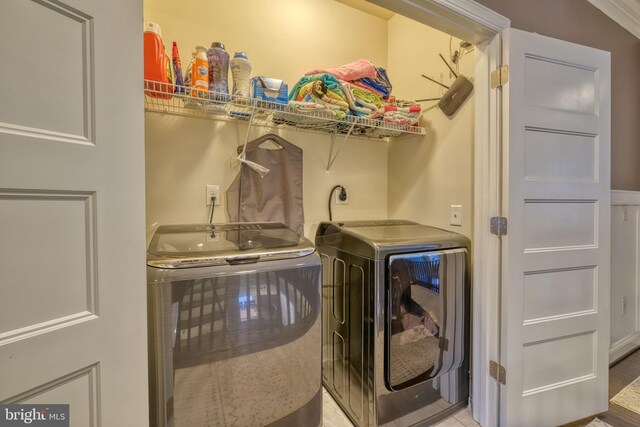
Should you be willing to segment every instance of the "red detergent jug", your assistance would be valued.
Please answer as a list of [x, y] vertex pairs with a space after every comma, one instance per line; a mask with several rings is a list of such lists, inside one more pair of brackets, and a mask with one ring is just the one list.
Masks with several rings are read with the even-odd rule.
[[145, 94], [155, 98], [170, 99], [173, 95], [173, 87], [171, 67], [171, 61], [169, 57], [165, 52], [159, 25], [154, 23], [148, 23], [144, 35], [144, 69], [145, 89]]

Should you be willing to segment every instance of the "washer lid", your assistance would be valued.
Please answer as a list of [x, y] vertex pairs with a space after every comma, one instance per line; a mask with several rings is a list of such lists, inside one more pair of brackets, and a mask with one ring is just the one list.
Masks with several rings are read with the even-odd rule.
[[279, 223], [232, 223], [228, 224], [213, 224], [171, 225], [161, 226], [157, 229], [149, 246], [146, 265], [158, 268], [189, 268], [193, 267], [252, 263], [270, 260], [295, 258], [309, 255], [315, 251], [312, 242]]
[[374, 220], [370, 221], [322, 222], [317, 229], [315, 240], [316, 245], [330, 246], [348, 253], [372, 259], [384, 259], [389, 253], [400, 253], [437, 250], [461, 247], [469, 247], [469, 239], [462, 235], [439, 228], [428, 226], [405, 220]]

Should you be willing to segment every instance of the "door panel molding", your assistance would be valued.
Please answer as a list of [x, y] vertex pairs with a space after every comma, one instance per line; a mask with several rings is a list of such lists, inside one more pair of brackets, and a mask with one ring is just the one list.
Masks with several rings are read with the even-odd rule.
[[[0, 132], [37, 138], [41, 140], [53, 140], [91, 145], [95, 144], [95, 81], [94, 60], [95, 46], [93, 24], [93, 17], [61, 1], [33, 0], [13, 3], [0, 19], [0, 37], [10, 40], [17, 40], [21, 42], [4, 45], [10, 50], [2, 54], [11, 58], [18, 58], [23, 53], [24, 67], [38, 70], [43, 64], [62, 64], [58, 67], [46, 66], [49, 83], [45, 88], [33, 83], [33, 73], [12, 73], [0, 87], [0, 97], [11, 102], [0, 104]], [[39, 37], [31, 37], [32, 27], [38, 27]], [[30, 22], [29, 26], [23, 25], [26, 20]], [[45, 92], [42, 97], [39, 91]]]
[[69, 402], [70, 408], [70, 417], [75, 425], [92, 427], [101, 425], [100, 418], [101, 409], [100, 390], [100, 367], [97, 363], [60, 377], [6, 400], [5, 402], [16, 403], [46, 404], [53, 402], [59, 402], [61, 398], [66, 399], [65, 403]]
[[[98, 313], [98, 279], [96, 197], [96, 192], [63, 191], [8, 190], [0, 189], [0, 205], [5, 221], [0, 227], [4, 239], [0, 246], [5, 254], [0, 262], [6, 282], [4, 286], [7, 293], [0, 301], [0, 346], [96, 318]], [[55, 226], [39, 220], [44, 214], [55, 222]], [[33, 268], [24, 269], [23, 262], [34, 262]], [[60, 286], [51, 286], [57, 282]]]

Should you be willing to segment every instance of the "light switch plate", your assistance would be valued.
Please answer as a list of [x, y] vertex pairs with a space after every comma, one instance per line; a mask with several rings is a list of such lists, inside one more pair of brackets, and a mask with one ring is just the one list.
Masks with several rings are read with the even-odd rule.
[[457, 226], [462, 226], [462, 205], [451, 205], [450, 208], [450, 225]]

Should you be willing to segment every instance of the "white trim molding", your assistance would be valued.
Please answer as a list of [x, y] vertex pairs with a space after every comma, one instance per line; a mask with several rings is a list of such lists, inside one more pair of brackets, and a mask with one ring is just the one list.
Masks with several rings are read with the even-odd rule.
[[610, 348], [609, 353], [609, 358], [610, 364], [613, 364], [626, 356], [640, 347], [640, 332], [635, 332], [635, 333], [616, 343]]
[[502, 62], [502, 35], [504, 30], [510, 27], [510, 20], [473, 0], [366, 0], [380, 6], [476, 45], [474, 73], [475, 78], [474, 99], [475, 104], [474, 133], [474, 209], [472, 301], [472, 354], [470, 402], [473, 418], [483, 426], [493, 426], [498, 424], [496, 409], [499, 403], [498, 383], [489, 377], [489, 360], [498, 360], [500, 339], [498, 318], [500, 269], [499, 262], [501, 256], [499, 240], [489, 230], [490, 218], [500, 213], [501, 141], [501, 120], [502, 112], [501, 95], [490, 87], [490, 75]]
[[[613, 364], [640, 347], [640, 211], [640, 192], [634, 191], [611, 190], [612, 219], [612, 258], [611, 285], [612, 303], [611, 335], [619, 337], [629, 330], [628, 334], [612, 344], [609, 350], [609, 363]], [[632, 311], [626, 315], [632, 315], [634, 319], [624, 319], [618, 311], [614, 311], [613, 307], [620, 307], [613, 298], [627, 297], [627, 301], [633, 301], [629, 306]], [[635, 224], [633, 228], [634, 232], [627, 228], [620, 229], [626, 221], [631, 221]], [[622, 239], [621, 241], [614, 240], [615, 235]], [[628, 254], [627, 250], [632, 250], [633, 254]], [[617, 264], [618, 268], [612, 268]]]
[[490, 89], [490, 75], [502, 62], [502, 35], [504, 30], [510, 27], [510, 20], [473, 0], [366, 0], [380, 6], [476, 45], [474, 73], [475, 78], [474, 87], [475, 114], [474, 123], [474, 209], [472, 303], [472, 354], [470, 402], [473, 418], [483, 426], [497, 426], [499, 396], [498, 383], [489, 377], [489, 360], [498, 360], [500, 339], [498, 318], [500, 269], [500, 245], [496, 236], [491, 235], [489, 228], [490, 218], [500, 213], [501, 141], [501, 118], [502, 112], [501, 95], [496, 91]]
[[510, 26], [510, 20], [473, 0], [366, 0], [394, 12], [411, 18], [417, 21], [466, 41], [476, 44], [486, 41]]
[[640, 2], [637, 0], [587, 0], [593, 5], [636, 37], [640, 39]]
[[489, 88], [490, 75], [502, 62], [502, 35], [476, 45], [474, 77], [477, 85], [483, 89], [475, 92], [474, 175], [474, 208], [472, 306], [472, 374], [471, 403], [473, 418], [483, 426], [495, 426], [498, 422], [499, 383], [489, 376], [489, 364], [491, 360], [499, 360], [499, 318], [500, 296], [499, 291], [501, 251], [499, 239], [489, 231], [490, 217], [498, 216], [501, 211], [500, 188], [501, 166], [501, 94]]
[[611, 193], [611, 205], [616, 205], [620, 206], [629, 205], [640, 205], [640, 191], [613, 190], [612, 189]]

